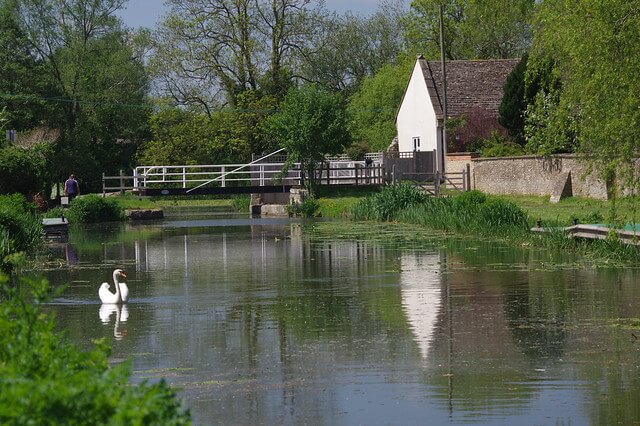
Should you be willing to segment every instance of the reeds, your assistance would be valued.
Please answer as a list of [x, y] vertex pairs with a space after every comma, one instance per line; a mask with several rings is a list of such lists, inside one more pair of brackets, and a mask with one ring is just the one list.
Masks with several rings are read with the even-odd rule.
[[532, 224], [526, 213], [514, 203], [476, 191], [467, 192], [455, 197], [441, 198], [428, 197], [415, 188], [405, 184], [383, 188], [380, 193], [362, 200], [353, 209], [352, 218], [356, 220], [388, 221], [419, 225], [429, 228], [462, 234], [489, 237], [498, 237], [519, 245], [546, 247], [574, 252], [603, 265], [640, 264], [640, 251], [638, 246], [625, 243], [613, 236], [603, 240], [586, 240], [573, 238], [566, 234], [561, 226], [549, 228], [548, 232], [536, 234], [529, 231]]
[[467, 192], [457, 197], [441, 198], [428, 197], [414, 187], [407, 185], [398, 185], [384, 188], [381, 192], [364, 200], [355, 207], [353, 213], [353, 219], [360, 220], [395, 221], [423, 225], [431, 228], [449, 231], [487, 235], [511, 233], [521, 233], [529, 228], [526, 214], [514, 204], [497, 198], [489, 198], [485, 195], [476, 191]]

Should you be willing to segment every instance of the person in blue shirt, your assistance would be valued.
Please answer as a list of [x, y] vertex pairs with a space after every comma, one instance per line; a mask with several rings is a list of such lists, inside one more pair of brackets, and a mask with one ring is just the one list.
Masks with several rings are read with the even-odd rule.
[[69, 178], [65, 181], [64, 186], [64, 193], [69, 199], [69, 203], [78, 195], [80, 194], [79, 185], [75, 175], [71, 174]]

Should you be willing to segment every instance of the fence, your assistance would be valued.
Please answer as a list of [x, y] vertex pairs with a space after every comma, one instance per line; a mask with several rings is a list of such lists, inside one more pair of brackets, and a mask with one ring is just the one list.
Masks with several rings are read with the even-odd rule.
[[[286, 163], [257, 163], [251, 165], [241, 164], [209, 165], [151, 166], [138, 166], [130, 177], [122, 172], [116, 176], [107, 176], [103, 174], [103, 194], [114, 191], [122, 192], [130, 190], [138, 192], [154, 188], [181, 188], [187, 193], [194, 188], [207, 184], [211, 187], [225, 188], [244, 187], [291, 186], [300, 185], [301, 175], [299, 164], [295, 164], [285, 173], [281, 170]], [[380, 165], [370, 165], [366, 162], [346, 161], [333, 161], [321, 165], [314, 175], [320, 185], [379, 185], [384, 183], [385, 178], [384, 167]]]

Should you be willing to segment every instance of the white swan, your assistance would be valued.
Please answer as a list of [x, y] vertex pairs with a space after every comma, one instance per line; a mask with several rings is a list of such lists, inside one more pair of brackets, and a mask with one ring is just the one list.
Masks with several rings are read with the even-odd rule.
[[113, 278], [115, 289], [115, 294], [109, 290], [110, 286], [107, 282], [102, 283], [100, 287], [98, 292], [101, 302], [105, 304], [114, 304], [123, 303], [127, 301], [129, 292], [126, 284], [119, 281], [119, 277], [125, 277], [126, 279], [126, 274], [121, 269], [117, 269], [113, 271]]

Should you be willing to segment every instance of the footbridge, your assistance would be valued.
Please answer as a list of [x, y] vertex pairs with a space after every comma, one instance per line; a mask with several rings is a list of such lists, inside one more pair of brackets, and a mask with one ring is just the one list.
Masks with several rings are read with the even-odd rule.
[[[103, 176], [103, 193], [118, 191], [122, 192], [131, 190], [138, 194], [151, 196], [174, 195], [275, 193], [287, 193], [293, 187], [301, 185], [301, 172], [299, 163], [294, 163], [285, 170], [285, 158], [275, 156], [281, 153], [282, 149], [245, 164], [191, 165], [153, 165], [136, 167], [131, 175]], [[319, 185], [344, 186], [379, 186], [385, 183], [385, 172], [382, 154], [373, 153], [367, 155], [363, 161], [355, 161], [342, 157], [327, 158], [314, 172], [314, 178]]]

